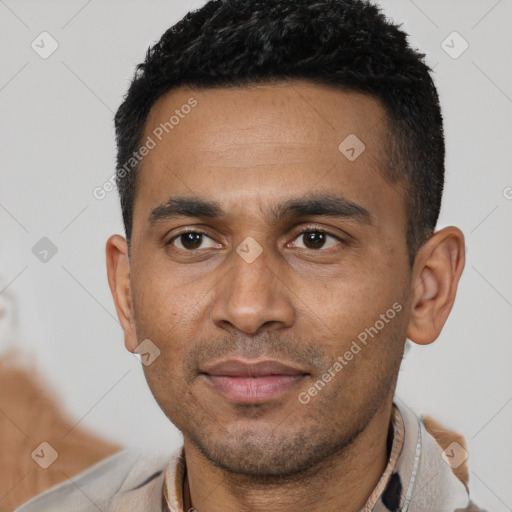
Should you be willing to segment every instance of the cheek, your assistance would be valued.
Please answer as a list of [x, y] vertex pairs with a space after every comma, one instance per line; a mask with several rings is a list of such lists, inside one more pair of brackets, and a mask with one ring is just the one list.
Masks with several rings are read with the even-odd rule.
[[188, 309], [187, 300], [192, 294], [184, 293], [184, 288], [173, 276], [169, 276], [168, 270], [160, 268], [148, 268], [148, 270], [140, 274], [134, 281], [132, 285], [134, 294], [134, 306], [137, 322], [140, 326], [149, 325], [155, 328], [163, 326], [168, 328], [170, 323], [179, 319], [183, 312]]
[[[317, 314], [309, 314], [302, 328], [311, 334], [315, 339], [316, 343], [321, 344], [332, 362], [339, 362], [336, 382], [333, 387], [350, 391], [357, 400], [364, 400], [364, 390], [373, 389], [376, 394], [380, 385], [392, 386], [390, 379], [396, 372], [400, 361], [406, 334], [406, 308], [403, 289], [399, 284], [397, 276], [378, 271], [345, 276], [343, 280], [332, 280], [324, 286], [322, 293], [308, 296], [310, 308]], [[318, 329], [311, 330], [315, 324]]]
[[145, 289], [134, 296], [134, 308], [135, 320], [138, 343], [148, 343], [144, 340], [150, 340], [150, 344], [157, 356], [151, 364], [143, 366], [147, 382], [155, 398], [160, 404], [160, 399], [173, 401], [176, 393], [174, 391], [180, 384], [180, 377], [182, 370], [179, 361], [183, 361], [187, 338], [182, 334], [181, 309], [182, 305], [173, 293], [159, 283], [148, 282]]
[[166, 280], [157, 273], [155, 278], [146, 279], [142, 288], [134, 301], [135, 320], [139, 342], [148, 338], [158, 349], [159, 355], [151, 364], [143, 368], [149, 386], [155, 398], [165, 412], [172, 411], [176, 408], [181, 396], [187, 393], [184, 374], [183, 363], [188, 352], [193, 334], [192, 329], [198, 325], [190, 318], [194, 316], [193, 301], [195, 292], [183, 293], [183, 287], [179, 288], [173, 283]]
[[175, 272], [170, 273], [168, 269], [153, 269], [138, 279], [134, 288], [134, 309], [138, 341], [148, 338], [157, 345], [161, 352], [160, 362], [166, 361], [167, 368], [171, 368], [173, 372], [182, 372], [181, 364], [194, 342], [203, 335], [206, 325], [205, 320], [208, 309], [208, 287], [200, 280], [183, 281], [183, 277], [177, 276]]
[[382, 273], [373, 274], [368, 272], [346, 276], [338, 280], [334, 278], [324, 283], [320, 291], [313, 293], [305, 289], [303, 295], [303, 302], [306, 306], [304, 313], [308, 309], [313, 310], [317, 315], [311, 315], [312, 322], [315, 317], [333, 334], [342, 339], [357, 335], [362, 330], [372, 325], [396, 302], [402, 302], [403, 292], [391, 275], [386, 276]]

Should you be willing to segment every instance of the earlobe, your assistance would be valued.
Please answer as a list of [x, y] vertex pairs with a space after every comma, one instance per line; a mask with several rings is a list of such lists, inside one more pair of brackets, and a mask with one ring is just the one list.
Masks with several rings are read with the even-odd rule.
[[127, 241], [119, 235], [113, 235], [107, 240], [106, 247], [106, 256], [108, 283], [113, 297], [118, 317], [124, 332], [125, 344], [128, 351], [133, 352], [137, 345], [131, 294], [130, 266]]
[[451, 310], [455, 299], [458, 283], [465, 265], [465, 254], [464, 235], [458, 228], [451, 226], [437, 232], [422, 246], [417, 255], [413, 272], [411, 295], [411, 317], [406, 337], [418, 344], [429, 344], [437, 339], [446, 321]]

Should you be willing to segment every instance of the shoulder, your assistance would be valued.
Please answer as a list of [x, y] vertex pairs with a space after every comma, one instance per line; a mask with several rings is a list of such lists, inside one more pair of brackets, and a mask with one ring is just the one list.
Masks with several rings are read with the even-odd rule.
[[456, 512], [487, 512], [475, 505], [470, 499], [468, 484], [467, 468], [463, 463], [467, 460], [466, 444], [462, 435], [444, 428], [437, 422], [429, 417], [419, 417], [404, 404], [399, 406], [395, 403], [403, 419], [405, 435], [404, 445], [397, 464], [398, 473], [404, 486], [403, 491], [406, 496], [406, 504], [414, 505], [416, 510], [448, 510], [452, 510]]
[[77, 475], [49, 489], [18, 508], [14, 512], [61, 512], [72, 510], [78, 512], [85, 512], [101, 510], [108, 510], [113, 499], [119, 494], [145, 488], [152, 482], [163, 481], [163, 473], [173, 456], [173, 452], [158, 453], [154, 452], [144, 452], [133, 449], [126, 449], [103, 460]]

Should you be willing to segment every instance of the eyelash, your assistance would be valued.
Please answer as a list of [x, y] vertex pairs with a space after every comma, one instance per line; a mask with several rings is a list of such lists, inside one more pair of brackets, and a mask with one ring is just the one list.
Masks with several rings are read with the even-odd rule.
[[[294, 240], [305, 234], [310, 233], [319, 233], [330, 236], [342, 244], [347, 245], [347, 242], [329, 231], [312, 226], [308, 226], [294, 236]], [[172, 246], [173, 241], [177, 239], [181, 236], [190, 233], [203, 235], [211, 239], [206, 231], [201, 230], [200, 228], [186, 230], [174, 236], [164, 245], [168, 246]], [[310, 251], [319, 252], [326, 252], [334, 248], [325, 249], [319, 248], [321, 249], [305, 249]], [[198, 249], [182, 249], [177, 248], [175, 249], [192, 253], [198, 251]]]

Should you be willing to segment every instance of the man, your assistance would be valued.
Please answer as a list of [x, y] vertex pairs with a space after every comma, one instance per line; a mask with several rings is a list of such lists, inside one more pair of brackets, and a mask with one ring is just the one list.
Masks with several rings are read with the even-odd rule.
[[408, 46], [406, 35], [371, 4], [357, 0], [216, 0], [191, 13], [166, 32], [140, 65], [115, 119], [118, 149], [117, 174], [126, 238], [114, 234], [106, 243], [108, 278], [128, 350], [141, 354], [147, 381], [158, 405], [183, 434], [183, 448], [172, 455], [163, 450], [157, 456], [124, 451], [95, 465], [80, 476], [41, 495], [18, 510], [25, 512], [35, 510], [302, 511], [440, 511], [473, 510], [465, 484], [453, 473], [451, 461], [464, 448], [457, 442], [446, 452], [427, 431], [424, 424], [394, 393], [406, 339], [426, 345], [437, 339], [453, 305], [464, 262], [464, 236], [456, 226], [435, 231], [444, 183], [444, 140], [438, 96], [422, 56]]

